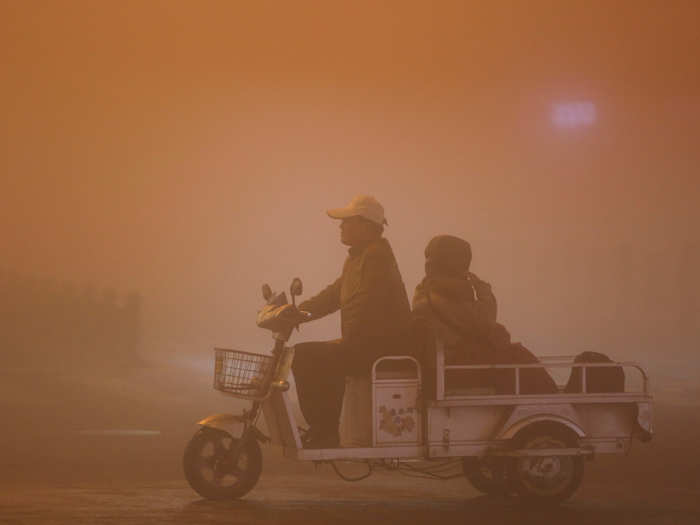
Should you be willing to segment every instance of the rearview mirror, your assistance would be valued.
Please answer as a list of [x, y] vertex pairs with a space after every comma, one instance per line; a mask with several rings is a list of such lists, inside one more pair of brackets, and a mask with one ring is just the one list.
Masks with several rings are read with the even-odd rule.
[[265, 301], [269, 301], [273, 294], [273, 293], [269, 285], [269, 284], [266, 283], [262, 285], [262, 294]]
[[301, 295], [303, 292], [303, 285], [301, 279], [297, 278], [294, 278], [290, 286], [290, 294], [294, 297]]

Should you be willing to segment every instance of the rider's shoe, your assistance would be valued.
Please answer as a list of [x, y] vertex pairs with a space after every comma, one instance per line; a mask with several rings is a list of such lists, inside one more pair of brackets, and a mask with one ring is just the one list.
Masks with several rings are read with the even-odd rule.
[[307, 427], [303, 427], [299, 426], [297, 427], [300, 438], [302, 445], [310, 439], [311, 431], [311, 429]]
[[339, 434], [337, 430], [322, 432], [314, 432], [312, 428], [304, 437], [302, 442], [304, 448], [309, 449], [338, 448], [339, 446]]

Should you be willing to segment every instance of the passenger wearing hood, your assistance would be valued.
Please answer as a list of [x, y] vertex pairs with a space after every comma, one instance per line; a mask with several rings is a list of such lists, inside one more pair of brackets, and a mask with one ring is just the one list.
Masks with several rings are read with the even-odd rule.
[[[471, 247], [467, 241], [451, 235], [442, 235], [432, 238], [425, 250], [425, 277], [415, 290], [413, 301], [414, 316], [428, 321], [434, 335], [443, 341], [445, 350], [445, 363], [463, 365], [537, 363], [535, 356], [521, 344], [511, 343], [510, 335], [504, 326], [497, 322], [497, 302], [490, 285], [469, 271], [472, 257]], [[500, 394], [514, 393], [514, 371], [506, 369], [494, 370], [467, 370], [449, 371], [445, 378], [446, 391], [459, 388], [489, 388]], [[521, 369], [520, 393], [552, 393], [557, 391], [556, 385], [544, 368]], [[435, 362], [434, 353], [430, 351], [424, 362], [429, 374], [434, 373]]]

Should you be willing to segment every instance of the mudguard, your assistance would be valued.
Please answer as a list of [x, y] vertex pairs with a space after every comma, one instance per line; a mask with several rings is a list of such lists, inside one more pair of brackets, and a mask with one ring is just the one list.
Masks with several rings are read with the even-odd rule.
[[548, 422], [560, 424], [570, 429], [579, 437], [584, 437], [585, 433], [579, 425], [566, 418], [554, 415], [544, 415], [540, 416], [532, 416], [520, 421], [513, 425], [500, 435], [497, 439], [509, 439], [514, 437], [519, 431], [532, 424], [538, 422]]
[[[202, 426], [219, 430], [227, 433], [233, 437], [241, 437], [245, 428], [245, 420], [244, 416], [227, 414], [216, 414], [208, 417], [196, 423]], [[248, 429], [248, 436], [254, 438], [263, 443], [269, 442], [270, 438], [261, 432], [258, 428], [253, 426]]]
[[638, 438], [643, 442], [650, 442], [653, 436], [653, 411], [651, 403], [637, 403], [637, 422], [639, 429]]
[[496, 439], [511, 439], [520, 431], [531, 424], [539, 422], [550, 422], [560, 424], [570, 429], [580, 437], [585, 437], [585, 432], [574, 409], [568, 405], [559, 405], [557, 406], [549, 407], [545, 410], [538, 406], [522, 406], [516, 407], [507, 420], [496, 437]]
[[207, 417], [196, 423], [201, 426], [212, 428], [223, 431], [229, 434], [233, 437], [239, 437], [242, 435], [245, 425], [243, 416], [230, 414], [215, 414]]

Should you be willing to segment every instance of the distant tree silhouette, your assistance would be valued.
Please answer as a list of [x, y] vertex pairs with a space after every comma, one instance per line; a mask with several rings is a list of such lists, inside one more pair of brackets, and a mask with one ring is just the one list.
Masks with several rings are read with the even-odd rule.
[[104, 289], [99, 296], [93, 284], [84, 285], [79, 293], [76, 284], [69, 282], [60, 283], [52, 279], [40, 279], [35, 276], [8, 270], [0, 270], [0, 365], [4, 368], [33, 368], [46, 370], [77, 371], [100, 368], [104, 371], [112, 369], [116, 372], [138, 364], [141, 340], [141, 296], [134, 293], [127, 295], [121, 305], [114, 289]]

